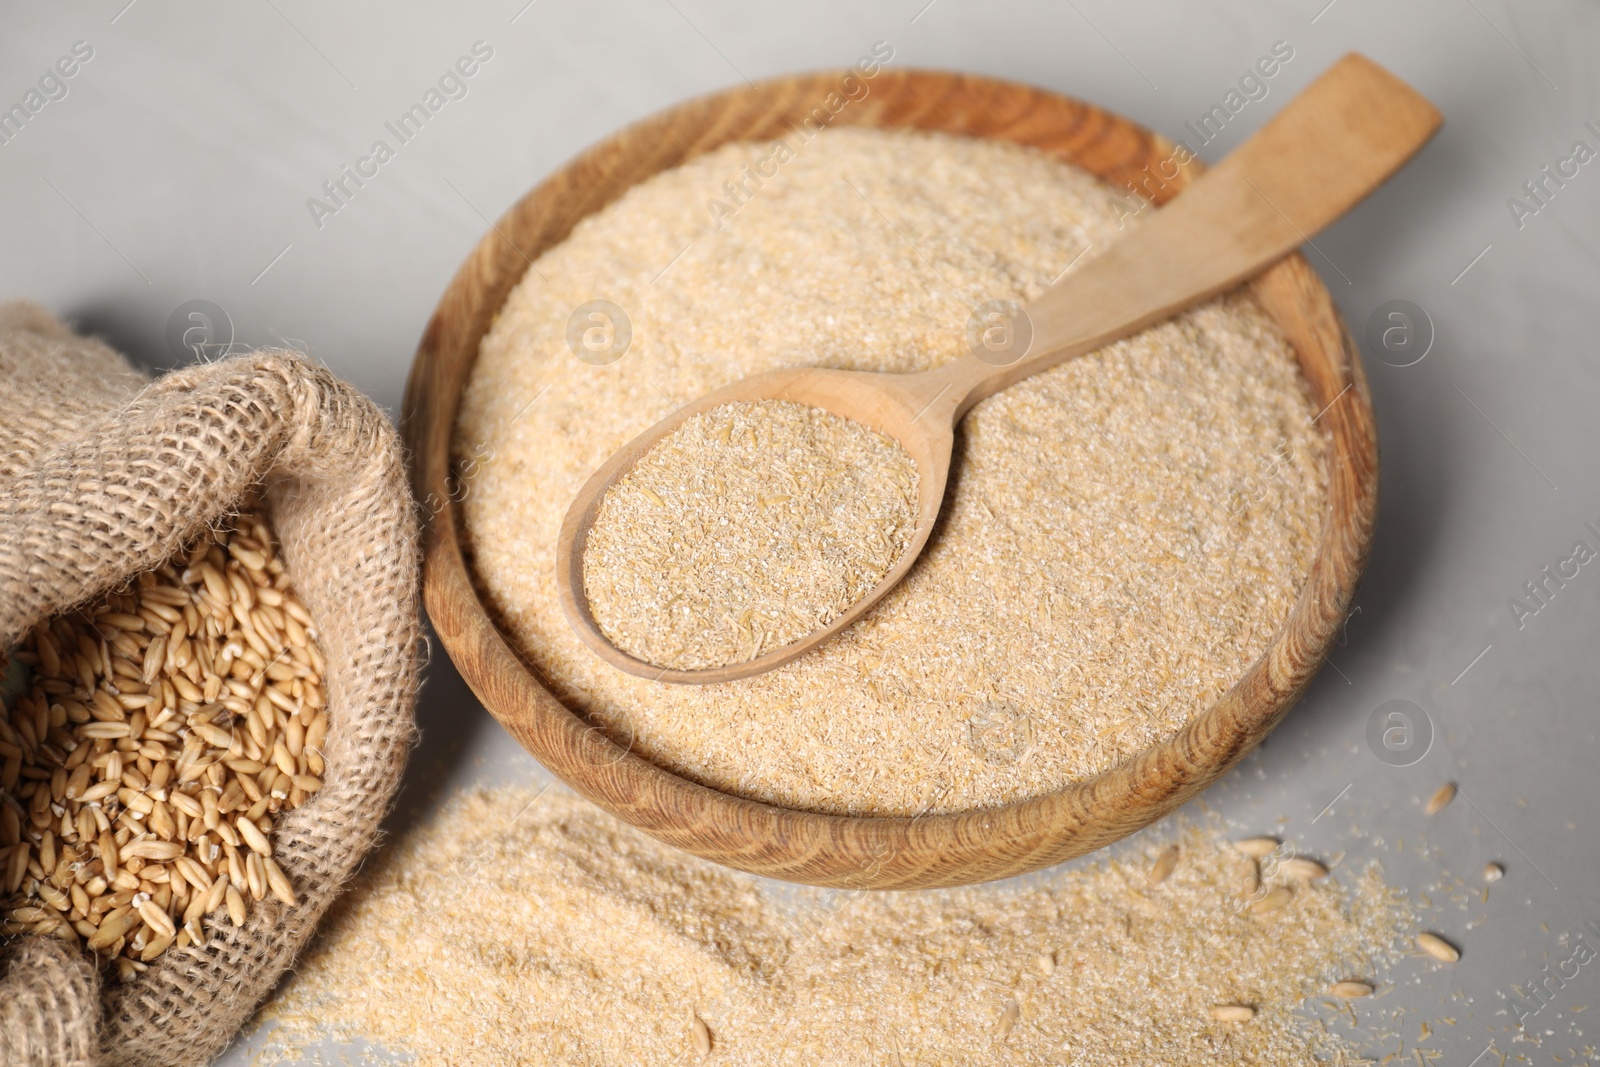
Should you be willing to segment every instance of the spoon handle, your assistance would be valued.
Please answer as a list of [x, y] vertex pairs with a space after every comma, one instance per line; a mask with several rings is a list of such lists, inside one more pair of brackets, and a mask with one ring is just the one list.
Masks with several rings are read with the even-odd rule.
[[969, 354], [948, 367], [958, 400], [956, 418], [981, 399], [1016, 382], [1147, 327], [1237, 285], [1286, 256], [1357, 203], [1403, 165], [1438, 130], [1443, 118], [1433, 105], [1405, 83], [1366, 57], [1352, 52], [1333, 65], [1237, 149], [1124, 238], [1051, 287], [1027, 308], [1033, 339], [1023, 359], [998, 367]]

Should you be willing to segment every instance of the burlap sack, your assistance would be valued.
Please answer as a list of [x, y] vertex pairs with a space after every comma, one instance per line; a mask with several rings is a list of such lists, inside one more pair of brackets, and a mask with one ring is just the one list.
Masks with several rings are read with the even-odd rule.
[[395, 791], [412, 732], [419, 659], [416, 528], [397, 437], [381, 410], [349, 386], [292, 352], [258, 352], [182, 369], [150, 382], [99, 342], [77, 337], [36, 306], [0, 306], [0, 648], [13, 646], [35, 621], [53, 616], [157, 564], [235, 509], [252, 489], [263, 486], [289, 575], [321, 633], [330, 717], [324, 787], [276, 825], [276, 855], [300, 897], [292, 910], [270, 898], [254, 906], [244, 928], [207, 922], [210, 939], [202, 950], [169, 951], [132, 984], [100, 979], [84, 953], [53, 939], [25, 938], [0, 947], [0, 1065], [123, 1064], [167, 1067], [208, 1062], [220, 1052], [283, 973], [371, 845]]

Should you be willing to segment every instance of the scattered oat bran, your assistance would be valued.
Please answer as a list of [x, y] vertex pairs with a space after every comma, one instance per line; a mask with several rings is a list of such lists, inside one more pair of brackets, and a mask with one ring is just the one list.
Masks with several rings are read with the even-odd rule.
[[603, 497], [582, 555], [585, 595], [599, 628], [618, 648], [656, 666], [696, 670], [748, 661], [826, 626], [878, 584], [903, 554], [914, 532], [918, 477], [915, 462], [898, 442], [863, 425], [820, 408], [779, 400], [732, 402], [692, 416], [648, 451]]
[[[1176, 732], [1238, 679], [1286, 618], [1314, 555], [1325, 506], [1324, 439], [1288, 342], [1248, 294], [1232, 294], [980, 402], [962, 421], [940, 525], [909, 575], [854, 626], [803, 658], [759, 677], [707, 687], [654, 683], [610, 668], [573, 635], [557, 601], [553, 554], [558, 526], [578, 488], [609, 454], [684, 403], [748, 374], [798, 364], [881, 371], [924, 371], [964, 354], [971, 309], [993, 298], [1031, 299], [1088, 248], [1084, 261], [1120, 236], [1109, 188], [1084, 172], [1024, 146], [926, 133], [834, 129], [820, 133], [732, 219], [715, 229], [703, 203], [765, 145], [729, 144], [636, 186], [542, 256], [501, 308], [466, 386], [454, 441], [461, 457], [489, 445], [495, 458], [475, 471], [461, 506], [469, 558], [479, 589], [508, 636], [562, 700], [637, 753], [701, 783], [762, 801], [822, 812], [887, 815], [974, 809], [1026, 799], [1098, 773]], [[632, 320], [632, 346], [621, 360], [600, 368], [573, 357], [564, 334], [573, 307], [600, 296], [621, 306]]]
[[[368, 1041], [426, 1067], [549, 1063], [575, 1066], [680, 1064], [705, 1061], [753, 1067], [1006, 1062], [1104, 1067], [1207, 1063], [1281, 1067], [1360, 1061], [1350, 1040], [1311, 1017], [1335, 982], [1379, 979], [1413, 928], [1402, 898], [1370, 868], [1344, 888], [1329, 879], [1300, 889], [1269, 926], [1250, 916], [1233, 885], [1240, 856], [1217, 837], [1191, 828], [1182, 835], [1183, 861], [1160, 886], [1145, 879], [1152, 850], [985, 887], [915, 892], [774, 893], [768, 883], [677, 853], [569, 795], [507, 788], [459, 796], [381, 858], [338, 905], [263, 1022], [270, 1051], [325, 1037]], [[1248, 1006], [1250, 1019], [1235, 1011], [1216, 1017], [1216, 1005]]]

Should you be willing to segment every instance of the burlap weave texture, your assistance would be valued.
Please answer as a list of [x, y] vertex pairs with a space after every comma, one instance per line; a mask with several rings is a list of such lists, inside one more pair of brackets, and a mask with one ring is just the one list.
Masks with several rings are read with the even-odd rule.
[[166, 559], [262, 489], [294, 588], [313, 617], [327, 665], [329, 720], [324, 788], [276, 823], [275, 853], [300, 898], [292, 909], [270, 899], [256, 904], [243, 928], [208, 920], [205, 947], [167, 952], [132, 984], [100, 980], [85, 954], [61, 942], [26, 938], [0, 948], [0, 1066], [96, 1063], [167, 1067], [208, 1062], [227, 1044], [309, 939], [317, 922], [372, 845], [396, 788], [412, 734], [419, 656], [417, 531], [398, 438], [383, 412], [353, 388], [294, 352], [262, 350], [146, 378], [103, 344], [76, 336], [36, 306], [0, 306], [0, 648], [12, 647], [31, 625], [105, 592]]

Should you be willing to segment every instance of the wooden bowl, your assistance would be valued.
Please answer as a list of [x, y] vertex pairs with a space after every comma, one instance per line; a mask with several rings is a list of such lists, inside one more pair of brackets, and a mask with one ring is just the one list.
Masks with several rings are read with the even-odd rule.
[[[1374, 416], [1358, 353], [1324, 286], [1299, 254], [1281, 263], [1253, 284], [1254, 292], [1291, 341], [1329, 435], [1327, 512], [1311, 570], [1289, 616], [1262, 655], [1225, 694], [1172, 738], [1088, 780], [1033, 799], [970, 812], [908, 817], [855, 817], [819, 814], [750, 801], [700, 785], [631, 754], [556, 700], [502, 632], [476, 590], [463, 554], [450, 445], [461, 393], [492, 319], [533, 259], [565, 238], [577, 221], [609, 204], [635, 183], [731, 141], [776, 139], [800, 123], [839, 87], [845, 71], [782, 78], [689, 101], [635, 124], [592, 147], [528, 193], [485, 235], [457, 273], [426, 329], [408, 381], [401, 424], [412, 455], [413, 487], [426, 512], [424, 602], [444, 647], [476, 695], [514, 738], [581, 795], [654, 837], [704, 858], [761, 875], [830, 887], [899, 888], [956, 885], [1016, 875], [1095, 850], [1154, 821], [1199, 792], [1263, 739], [1310, 683], [1346, 614], [1368, 552], [1376, 512], [1377, 456]], [[843, 107], [831, 124], [933, 130], [1030, 144], [1121, 187], [1137, 187], [1160, 203], [1176, 193], [1198, 165], [1159, 185], [1150, 178], [1175, 152], [1172, 142], [1101, 109], [1035, 88], [969, 75], [899, 69], [866, 80], [868, 95]]]

